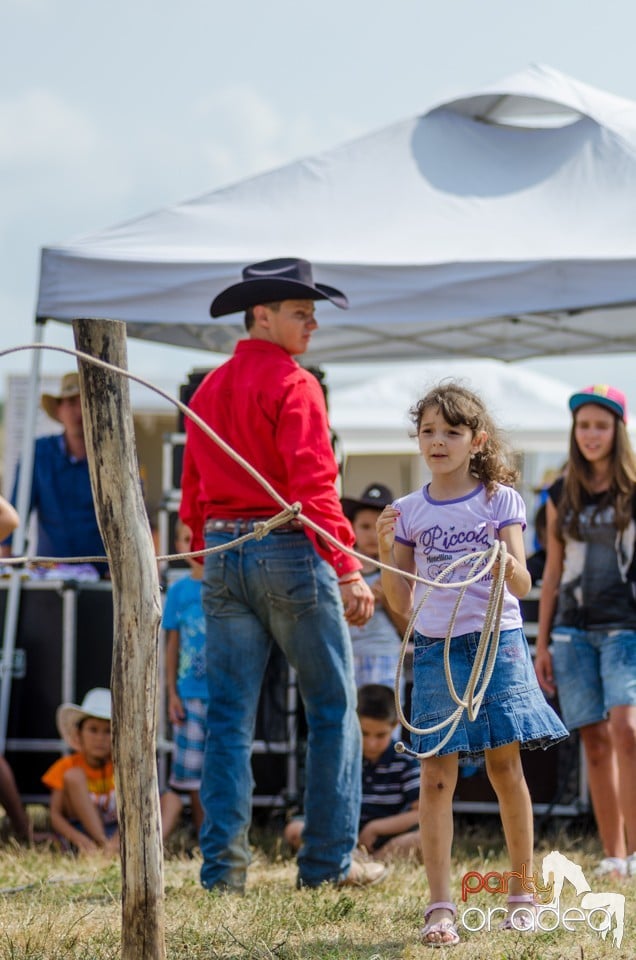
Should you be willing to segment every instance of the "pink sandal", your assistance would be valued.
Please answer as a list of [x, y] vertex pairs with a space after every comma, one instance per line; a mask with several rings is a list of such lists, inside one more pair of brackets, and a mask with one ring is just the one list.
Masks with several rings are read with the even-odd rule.
[[[424, 918], [426, 922], [429, 917], [435, 910], [442, 909], [448, 910], [452, 914], [452, 918], [444, 918], [434, 923], [426, 923], [421, 932], [422, 939], [425, 945], [435, 948], [449, 947], [457, 945], [460, 941], [455, 922], [457, 911], [454, 903], [443, 901], [430, 904], [425, 911]], [[447, 938], [434, 940], [429, 939], [430, 935]]]
[[521, 907], [515, 908], [512, 911], [500, 925], [498, 929], [520, 932], [533, 932], [535, 929], [535, 913], [534, 909], [535, 903], [534, 894], [508, 895], [508, 905], [515, 904], [527, 904], [526, 908]]

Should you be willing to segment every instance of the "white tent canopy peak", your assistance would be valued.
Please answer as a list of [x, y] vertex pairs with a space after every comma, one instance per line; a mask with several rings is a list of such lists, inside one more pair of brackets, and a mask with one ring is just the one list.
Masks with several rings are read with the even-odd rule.
[[346, 291], [352, 308], [346, 313], [319, 305], [319, 328], [312, 340], [311, 361], [387, 359], [456, 355], [514, 360], [539, 355], [636, 350], [636, 105], [578, 82], [548, 67], [534, 65], [506, 79], [472, 91], [334, 149], [73, 241], [43, 248], [37, 317], [67, 322], [76, 317], [107, 317], [127, 321], [129, 335], [228, 353], [243, 332], [241, 315], [211, 321], [208, 307], [215, 294], [238, 279], [244, 264], [277, 256], [298, 255], [313, 261], [316, 279]]

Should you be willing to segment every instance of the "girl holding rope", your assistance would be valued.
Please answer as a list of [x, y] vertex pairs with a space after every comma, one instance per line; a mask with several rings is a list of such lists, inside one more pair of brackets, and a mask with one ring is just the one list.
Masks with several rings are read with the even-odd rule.
[[565, 474], [550, 487], [547, 503], [547, 555], [541, 592], [535, 666], [541, 687], [552, 696], [557, 688], [564, 719], [570, 729], [579, 729], [587, 762], [588, 784], [604, 855], [597, 869], [598, 875], [636, 876], [636, 550], [636, 458], [626, 429], [627, 411], [625, 395], [609, 385], [593, 385], [576, 393], [568, 400], [573, 419], [570, 441], [570, 454]]
[[[497, 796], [511, 864], [506, 928], [533, 928], [533, 895], [522, 888], [521, 876], [532, 877], [533, 835], [532, 806], [520, 759], [520, 747], [545, 748], [567, 736], [567, 732], [539, 690], [523, 631], [518, 599], [531, 589], [522, 536], [526, 511], [521, 497], [510, 486], [517, 476], [506, 449], [480, 398], [456, 382], [445, 382], [428, 392], [411, 411], [422, 455], [432, 475], [430, 483], [385, 508], [378, 521], [379, 559], [396, 570], [382, 570], [382, 582], [388, 602], [397, 613], [409, 616], [427, 588], [412, 579], [412, 575], [449, 582], [471, 579], [484, 567], [484, 575], [467, 586], [464, 601], [458, 604], [458, 588], [435, 588], [415, 616], [412, 749], [425, 756], [421, 760], [420, 820], [423, 858], [432, 899], [425, 913], [424, 943], [436, 948], [459, 943], [450, 886], [453, 822], [452, 799], [457, 780], [459, 757], [485, 754], [486, 771]], [[445, 730], [459, 700], [451, 697], [450, 686], [460, 694], [468, 688], [487, 609], [492, 579], [500, 576], [499, 561], [478, 558], [498, 541], [505, 543], [500, 638], [490, 682], [471, 722], [463, 713], [449, 738]], [[446, 645], [450, 653], [447, 665], [443, 659]], [[451, 623], [452, 637], [444, 642]]]

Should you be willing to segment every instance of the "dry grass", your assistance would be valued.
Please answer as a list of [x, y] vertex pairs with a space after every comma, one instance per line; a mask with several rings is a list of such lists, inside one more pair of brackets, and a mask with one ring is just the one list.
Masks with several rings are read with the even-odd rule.
[[[255, 849], [246, 897], [205, 893], [198, 883], [199, 858], [175, 852], [165, 862], [166, 953], [171, 960], [327, 960], [418, 960], [422, 958], [453, 956], [466, 960], [596, 960], [607, 957], [622, 960], [636, 956], [633, 940], [636, 882], [594, 881], [594, 891], [623, 892], [626, 896], [625, 934], [620, 950], [582, 925], [572, 933], [562, 929], [548, 934], [465, 933], [460, 947], [432, 952], [417, 938], [428, 893], [422, 868], [411, 864], [395, 865], [383, 883], [366, 890], [328, 888], [296, 892], [295, 865], [282, 853], [279, 842], [268, 833]], [[24, 850], [10, 843], [0, 849], [0, 960], [109, 960], [120, 955], [120, 876], [118, 864], [95, 857], [74, 858], [49, 850]], [[454, 877], [458, 898], [463, 874], [469, 871], [505, 870], [506, 864], [496, 823], [458, 823]], [[590, 880], [598, 852], [596, 840], [572, 831], [541, 841], [537, 844], [537, 861], [553, 847], [580, 864]], [[504, 899], [483, 894], [473, 898], [482, 908]], [[562, 899], [572, 906], [578, 902], [572, 887]]]

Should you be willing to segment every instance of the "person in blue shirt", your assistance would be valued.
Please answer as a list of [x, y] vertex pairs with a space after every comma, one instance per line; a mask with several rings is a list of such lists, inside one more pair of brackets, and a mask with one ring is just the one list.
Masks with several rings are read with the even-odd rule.
[[[203, 818], [203, 812], [199, 796], [205, 739], [208, 696], [206, 665], [206, 637], [205, 616], [201, 599], [203, 565], [194, 558], [187, 558], [191, 573], [172, 583], [167, 592], [163, 616], [163, 627], [167, 636], [166, 659], [166, 678], [168, 701], [168, 714], [174, 730], [174, 748], [169, 786], [178, 793], [189, 793], [191, 802], [192, 822], [198, 834]], [[169, 792], [162, 796], [162, 831], [165, 840], [176, 824], [181, 805], [177, 797]], [[179, 554], [191, 551], [192, 533], [183, 522], [177, 521], [175, 545]]]
[[401, 640], [409, 620], [391, 610], [386, 600], [382, 586], [380, 570], [374, 562], [378, 557], [377, 520], [381, 511], [396, 500], [390, 488], [380, 483], [374, 482], [367, 486], [359, 498], [343, 497], [341, 501], [344, 514], [351, 522], [356, 539], [355, 549], [370, 559], [362, 561], [361, 575], [372, 591], [375, 601], [374, 613], [364, 625], [349, 625], [353, 651], [355, 681], [358, 688], [368, 684], [379, 684], [393, 688], [400, 656]]
[[[90, 481], [80, 398], [79, 376], [76, 371], [62, 376], [60, 391], [56, 394], [42, 393], [41, 406], [50, 417], [63, 425], [63, 433], [38, 438], [35, 443], [33, 467], [33, 478], [29, 514], [37, 512], [37, 539], [36, 552], [38, 556], [67, 558], [74, 557], [105, 556], [105, 550], [97, 523]], [[16, 504], [19, 479], [18, 465], [11, 501]], [[2, 551], [5, 556], [10, 555], [10, 539], [3, 543]], [[106, 563], [95, 565], [103, 577], [107, 572], [108, 568]]]

